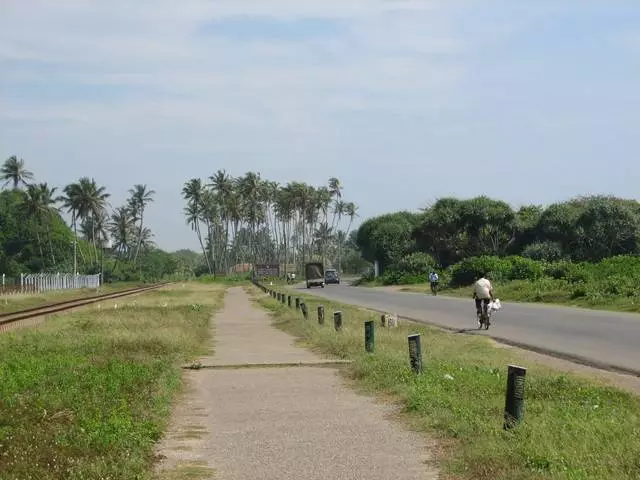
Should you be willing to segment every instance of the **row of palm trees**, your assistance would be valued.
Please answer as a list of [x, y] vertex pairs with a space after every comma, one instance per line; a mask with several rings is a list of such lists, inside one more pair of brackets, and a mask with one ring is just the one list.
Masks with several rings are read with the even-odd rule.
[[[276, 182], [262, 179], [259, 173], [249, 172], [243, 176], [234, 178], [224, 170], [219, 170], [205, 182], [198, 178], [193, 178], [185, 183], [182, 192], [187, 205], [184, 210], [187, 222], [195, 231], [210, 273], [229, 272], [238, 264], [274, 263], [299, 269], [308, 260], [322, 260], [326, 265], [341, 268], [341, 251], [357, 213], [356, 205], [343, 199], [341, 182], [336, 178], [330, 178], [327, 185], [316, 187], [300, 182], [291, 182], [282, 186]], [[339, 229], [346, 220], [346, 229]]]
[[[144, 223], [144, 214], [147, 207], [153, 200], [155, 191], [139, 183], [129, 190], [130, 195], [125, 205], [116, 208], [109, 214], [109, 202], [110, 194], [92, 178], [84, 177], [64, 187], [61, 195], [57, 195], [57, 188], [48, 186], [46, 182], [34, 183], [34, 174], [26, 168], [24, 160], [11, 155], [0, 168], [0, 181], [4, 181], [4, 187], [24, 191], [25, 214], [36, 222], [36, 240], [41, 258], [49, 257], [52, 267], [57, 266], [51, 239], [51, 229], [54, 218], [59, 215], [63, 209], [71, 215], [71, 227], [74, 233], [73, 252], [74, 271], [78, 272], [78, 253], [84, 266], [98, 266], [103, 260], [104, 249], [111, 243], [111, 250], [115, 256], [115, 263], [124, 259], [136, 262], [141, 250], [153, 246], [151, 230]], [[89, 249], [83, 249], [78, 238], [83, 238], [89, 245]]]

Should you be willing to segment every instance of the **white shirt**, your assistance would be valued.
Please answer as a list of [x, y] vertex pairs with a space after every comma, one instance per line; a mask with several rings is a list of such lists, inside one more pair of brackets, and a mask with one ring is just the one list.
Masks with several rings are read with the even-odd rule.
[[481, 299], [487, 299], [491, 298], [490, 293], [492, 287], [491, 283], [488, 279], [484, 278], [480, 278], [480, 279], [476, 281], [474, 285], [474, 289], [476, 296], [476, 298]]
[[436, 282], [440, 279], [439, 278], [436, 272], [432, 273], [431, 273], [429, 277], [431, 283], [432, 282]]

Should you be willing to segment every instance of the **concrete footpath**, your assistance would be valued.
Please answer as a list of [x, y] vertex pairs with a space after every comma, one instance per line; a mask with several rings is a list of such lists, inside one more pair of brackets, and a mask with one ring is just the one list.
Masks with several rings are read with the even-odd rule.
[[[216, 471], [198, 478], [214, 478], [218, 480], [290, 480], [357, 480], [421, 480], [438, 478], [434, 466], [428, 464], [430, 458], [427, 445], [421, 435], [406, 430], [388, 418], [394, 409], [356, 393], [344, 384], [335, 368], [319, 365], [327, 360], [294, 345], [293, 338], [271, 326], [271, 319], [267, 313], [252, 304], [247, 294], [240, 287], [228, 290], [224, 307], [215, 320], [215, 353], [200, 360], [203, 368], [187, 371], [188, 391], [175, 410], [169, 430], [158, 451], [162, 459], [159, 468], [168, 470], [185, 465], [204, 465]], [[281, 366], [301, 363], [305, 366]]]

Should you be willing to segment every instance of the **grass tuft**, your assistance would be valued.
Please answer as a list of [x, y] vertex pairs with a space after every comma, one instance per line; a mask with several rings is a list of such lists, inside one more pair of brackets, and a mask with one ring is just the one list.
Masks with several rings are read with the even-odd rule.
[[[515, 430], [507, 432], [502, 429], [507, 364], [523, 364], [517, 352], [493, 347], [489, 339], [457, 335], [428, 326], [402, 322], [397, 329], [383, 329], [377, 322], [375, 354], [364, 352], [364, 320], [378, 319], [380, 314], [314, 297], [304, 296], [311, 315], [306, 322], [300, 314], [260, 294], [259, 303], [273, 313], [276, 326], [296, 336], [316, 351], [354, 361], [344, 369], [358, 387], [368, 393], [395, 399], [402, 407], [402, 417], [414, 428], [437, 437], [446, 448], [440, 459], [445, 472], [453, 479], [565, 479], [569, 480], [606, 479], [640, 479], [640, 399], [626, 392], [580, 377], [557, 372], [545, 366], [527, 363], [526, 410], [524, 423]], [[415, 333], [422, 334], [424, 374], [415, 376], [409, 367], [407, 336]], [[343, 332], [335, 332], [332, 325], [332, 311], [343, 311]], [[315, 316], [316, 306], [325, 305], [326, 325], [318, 326]]]

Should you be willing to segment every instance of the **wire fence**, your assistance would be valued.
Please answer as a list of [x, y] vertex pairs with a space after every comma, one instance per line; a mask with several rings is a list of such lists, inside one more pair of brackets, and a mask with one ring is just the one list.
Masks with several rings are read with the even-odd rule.
[[40, 273], [36, 274], [22, 274], [18, 277], [9, 277], [2, 273], [2, 283], [0, 295], [13, 294], [34, 294], [43, 292], [74, 289], [89, 288], [97, 288], [101, 286], [100, 274], [88, 275], [78, 275], [59, 273]]

